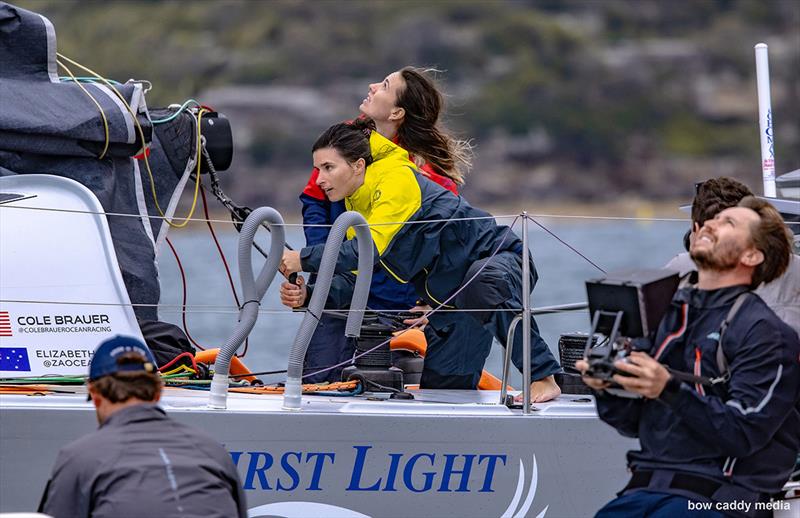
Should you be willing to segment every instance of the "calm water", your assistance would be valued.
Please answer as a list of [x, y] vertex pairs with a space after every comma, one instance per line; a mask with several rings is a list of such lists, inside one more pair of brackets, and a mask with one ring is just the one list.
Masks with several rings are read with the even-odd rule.
[[[545, 219], [540, 222], [606, 271], [632, 267], [661, 267], [682, 248], [682, 238], [689, 222], [657, 222]], [[194, 230], [172, 231], [170, 238], [180, 255], [186, 273], [188, 304], [197, 307], [187, 315], [188, 330], [203, 347], [220, 347], [233, 330], [237, 319], [235, 307], [225, 272], [210, 235], [205, 227], [196, 226]], [[584, 280], [602, 275], [600, 271], [531, 222], [529, 240], [539, 274], [539, 281], [533, 293], [532, 301], [533, 307], [586, 301]], [[292, 312], [280, 304], [278, 296], [278, 281], [277, 277], [262, 301], [262, 313], [251, 335], [250, 346], [244, 362], [254, 371], [285, 369], [289, 349], [304, 314]], [[536, 317], [545, 339], [554, 349], [561, 333], [576, 331], [588, 331], [588, 311]], [[179, 271], [172, 255], [167, 247], [159, 262], [162, 290], [162, 305], [180, 306], [182, 289]], [[216, 224], [216, 229], [239, 291], [236, 251], [238, 235], [229, 225]], [[501, 372], [502, 347], [495, 343], [486, 367], [494, 373]], [[298, 250], [305, 242], [299, 227], [288, 227], [287, 243]], [[162, 319], [181, 325], [180, 307], [162, 307], [160, 314]], [[258, 241], [267, 249], [270, 242], [264, 230]], [[258, 269], [262, 263], [259, 254], [254, 254], [254, 261]], [[280, 381], [278, 376], [264, 381]], [[512, 378], [512, 382], [519, 386], [519, 379]], [[520, 233], [520, 224], [514, 229]]]

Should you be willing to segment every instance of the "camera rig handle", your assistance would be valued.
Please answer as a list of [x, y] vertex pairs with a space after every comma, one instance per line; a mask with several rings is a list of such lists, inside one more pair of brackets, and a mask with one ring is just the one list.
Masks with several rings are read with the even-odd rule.
[[611, 332], [608, 338], [608, 343], [613, 344], [618, 337], [620, 328], [624, 314], [622, 310], [614, 312], [612, 311], [596, 310], [593, 314], [592, 321], [592, 326], [590, 332], [587, 337], [587, 341], [584, 353], [584, 357], [587, 357], [593, 344], [593, 339], [600, 323], [600, 318], [614, 318]]

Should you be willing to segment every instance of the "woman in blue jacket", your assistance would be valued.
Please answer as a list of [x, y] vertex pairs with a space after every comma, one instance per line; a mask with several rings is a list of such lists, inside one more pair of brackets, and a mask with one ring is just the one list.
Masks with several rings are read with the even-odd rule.
[[[426, 304], [439, 308], [473, 310], [465, 313], [440, 311], [430, 315], [427, 351], [421, 385], [425, 387], [476, 388], [489, 349], [484, 338], [492, 336], [505, 346], [514, 309], [521, 308], [522, 266], [521, 262], [522, 242], [507, 226], [498, 226], [490, 214], [472, 207], [461, 197], [424, 178], [409, 162], [407, 152], [372, 129], [367, 121], [333, 125], [318, 139], [313, 148], [314, 166], [319, 169], [317, 184], [331, 201], [345, 200], [346, 209], [360, 212], [369, 223], [375, 249], [375, 264], [397, 281], [413, 285], [417, 297]], [[561, 393], [552, 376], [561, 369], [531, 319], [532, 354], [531, 368], [532, 400], [542, 402], [556, 397]], [[357, 244], [351, 229], [338, 257], [336, 272], [345, 281], [333, 284], [327, 302], [329, 307], [345, 307], [351, 296], [354, 277], [350, 272], [357, 268]], [[324, 244], [284, 253], [282, 271], [286, 274], [301, 271], [318, 272]], [[281, 285], [281, 302], [290, 307], [299, 307], [307, 303], [312, 286]], [[512, 349], [512, 362], [522, 372], [522, 335], [517, 332]], [[536, 283], [535, 268], [531, 265], [531, 287]]]
[[[456, 140], [440, 127], [440, 118], [443, 107], [443, 96], [424, 70], [406, 67], [388, 75], [383, 81], [369, 85], [369, 91], [359, 107], [361, 118], [372, 120], [379, 134], [409, 151], [409, 159], [426, 178], [457, 194], [470, 163], [470, 149], [468, 144]], [[304, 369], [306, 382], [339, 381], [341, 368], [315, 374], [319, 370], [345, 361], [353, 356], [353, 345], [344, 337], [344, 320], [324, 315], [309, 345]], [[329, 231], [329, 226], [345, 209], [343, 201], [331, 201], [317, 184], [319, 170], [314, 168], [301, 196], [304, 230], [307, 246], [325, 244]], [[407, 310], [413, 306], [417, 309], [417, 297], [411, 286], [397, 282], [380, 269], [373, 274], [368, 307], [375, 310]], [[487, 350], [491, 345], [491, 335], [482, 335]], [[473, 329], [473, 333], [482, 334], [480, 329]]]

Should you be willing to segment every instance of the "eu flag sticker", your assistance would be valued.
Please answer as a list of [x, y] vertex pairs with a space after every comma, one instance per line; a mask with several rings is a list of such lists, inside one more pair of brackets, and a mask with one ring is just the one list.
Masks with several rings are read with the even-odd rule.
[[0, 371], [14, 371], [18, 372], [31, 371], [27, 350], [26, 348], [0, 348]]

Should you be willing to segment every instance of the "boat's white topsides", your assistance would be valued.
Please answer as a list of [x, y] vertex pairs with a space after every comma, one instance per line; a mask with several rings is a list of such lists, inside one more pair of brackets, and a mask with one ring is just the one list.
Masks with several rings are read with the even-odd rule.
[[[303, 408], [299, 413], [328, 414], [339, 413], [368, 415], [461, 416], [520, 416], [522, 412], [498, 404], [499, 391], [425, 390], [414, 390], [414, 400], [388, 400], [381, 397], [359, 396], [355, 397], [303, 396]], [[167, 388], [161, 400], [161, 406], [168, 411], [194, 411], [214, 413], [297, 413], [282, 408], [283, 398], [281, 394], [252, 394], [230, 393], [227, 410], [213, 410], [208, 407], [208, 395], [207, 391]], [[88, 409], [93, 406], [87, 401], [85, 387], [59, 387], [58, 391], [75, 392], [51, 394], [43, 397], [11, 394], [0, 395], [0, 409], [36, 409]], [[592, 396], [564, 395], [554, 401], [536, 404], [530, 417], [563, 418], [567, 417], [593, 418], [597, 416]]]

